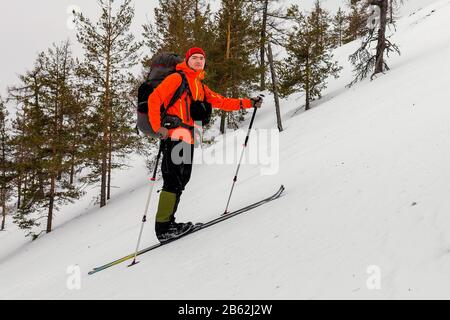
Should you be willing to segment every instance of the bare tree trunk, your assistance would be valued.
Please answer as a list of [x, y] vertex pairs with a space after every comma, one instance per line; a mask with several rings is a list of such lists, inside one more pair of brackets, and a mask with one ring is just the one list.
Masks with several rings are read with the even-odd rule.
[[[45, 186], [47, 185], [45, 179], [44, 181], [43, 173], [44, 172], [40, 171], [37, 177], [37, 182], [39, 190], [39, 196], [40, 194], [43, 198], [45, 195]], [[32, 184], [32, 186], [35, 186], [37, 184]], [[34, 181], [36, 181], [35, 179]]]
[[5, 229], [5, 223], [6, 215], [6, 211], [3, 211], [3, 215], [1, 227], [0, 231], [6, 230]]
[[306, 58], [306, 72], [305, 93], [305, 111], [309, 110], [310, 108], [310, 71], [309, 52]]
[[[103, 128], [102, 150], [101, 169], [101, 176], [100, 207], [106, 206], [106, 199], [107, 169], [108, 147], [109, 143], [108, 142], [109, 133], [108, 132], [108, 127], [109, 123], [108, 116], [108, 111], [106, 111], [104, 115]], [[109, 88], [107, 88], [106, 96], [105, 99], [107, 99]], [[107, 76], [108, 80], [109, 80], [109, 76]]]
[[392, 25], [393, 21], [393, 4], [394, 0], [390, 0], [389, 3], [390, 9], [389, 7], [390, 18], [390, 22]]
[[8, 170], [6, 163], [6, 143], [5, 139], [2, 139], [1, 144], [2, 142], [2, 159], [1, 157], [2, 164], [1, 169], [2, 167], [2, 185], [0, 185], [0, 204], [2, 208], [2, 221], [1, 228], [0, 230], [4, 230], [5, 226], [6, 212], [6, 195], [8, 191], [7, 189], [6, 174]]
[[222, 109], [220, 112], [221, 121], [220, 122], [220, 130], [221, 134], [224, 134], [225, 132], [226, 114]]
[[261, 32], [260, 54], [261, 65], [260, 86], [260, 90], [263, 91], [266, 89], [265, 84], [265, 74], [266, 70], [265, 65], [265, 50], [266, 36], [267, 20], [268, 4], [268, 0], [264, 0], [263, 15], [262, 25]]
[[22, 187], [21, 189], [22, 183], [22, 179], [20, 175], [18, 178], [17, 186], [18, 194], [17, 209], [19, 209], [21, 204], [22, 192]]
[[47, 225], [46, 232], [49, 233], [50, 233], [52, 229], [53, 211], [54, 207], [55, 187], [55, 182], [56, 178], [53, 174], [51, 178], [51, 183], [49, 197], [49, 208], [47, 220]]
[[310, 102], [309, 85], [309, 79], [306, 85], [307, 87], [305, 98], [305, 111], [309, 110], [310, 108]]
[[231, 19], [229, 16], [228, 20], [227, 29], [227, 38], [226, 49], [226, 53], [225, 57], [227, 61], [229, 59], [231, 54], [230, 55], [231, 39]]
[[[111, 129], [109, 131], [109, 135], [108, 154], [108, 171], [107, 190], [107, 200], [110, 200], [111, 194], [111, 180], [112, 160], [112, 131]], [[109, 111], [111, 125], [110, 125], [110, 129], [111, 127], [112, 127], [112, 123], [114, 120], [113, 112], [112, 107], [112, 102], [110, 102], [109, 107], [110, 113]]]
[[[53, 134], [52, 149], [51, 175], [50, 181], [51, 179], [49, 194], [49, 203], [48, 212], [46, 233], [50, 233], [52, 229], [53, 216], [54, 204], [56, 185], [56, 180], [59, 180], [61, 170], [60, 161], [58, 158], [58, 152], [55, 141], [58, 139], [60, 125], [63, 125], [60, 122], [60, 112], [62, 115], [62, 110], [60, 110], [58, 102], [59, 94], [57, 90], [55, 97], [54, 114]], [[59, 76], [57, 72], [57, 77], [59, 80]]]
[[[228, 17], [227, 30], [227, 39], [226, 48], [225, 59], [227, 60], [230, 58], [231, 54], [230, 50], [231, 44], [231, 17]], [[225, 132], [226, 118], [226, 113], [223, 111], [221, 111], [221, 117], [220, 130], [221, 134], [224, 134]]]
[[[74, 181], [75, 167], [75, 150], [77, 149], [77, 145], [74, 141], [71, 147], [71, 151], [70, 154], [71, 158], [70, 177], [70, 185], [72, 185]], [[78, 113], [75, 117], [75, 123], [74, 134], [78, 134]], [[76, 139], [72, 139], [73, 141]]]
[[112, 159], [112, 139], [111, 130], [109, 130], [109, 137], [108, 156], [108, 167], [107, 190], [107, 200], [110, 200], [111, 194], [111, 177]]
[[376, 74], [384, 72], [384, 52], [386, 48], [386, 35], [387, 13], [388, 5], [387, 0], [377, 0], [379, 1], [372, 0], [372, 4], [380, 6], [380, 24], [378, 32], [378, 40], [376, 52], [376, 59], [375, 68], [374, 72], [372, 76]]
[[75, 164], [75, 146], [73, 143], [70, 148], [70, 165], [69, 180], [69, 184], [72, 185], [73, 185], [74, 180]]
[[25, 205], [27, 202], [27, 198], [26, 196], [28, 188], [29, 180], [28, 182], [29, 176], [30, 175], [26, 174], [24, 180], [23, 188], [22, 190], [23, 192], [22, 201]]
[[7, 190], [2, 188], [0, 197], [1, 201], [2, 213], [2, 219], [1, 228], [2, 232], [5, 228], [6, 214], [6, 194]]
[[[100, 203], [100, 207], [106, 206], [106, 198], [107, 176], [107, 163], [109, 144], [109, 133], [110, 117], [109, 113], [110, 105], [110, 66], [111, 60], [110, 55], [111, 49], [110, 28], [108, 31], [106, 65], [105, 95], [103, 108], [104, 110], [103, 128], [102, 151], [101, 174], [101, 182]], [[111, 5], [109, 8], [109, 22], [111, 27]]]
[[71, 156], [71, 164], [70, 171], [69, 184], [72, 185], [73, 185], [74, 181], [75, 167], [75, 157], [74, 152], [72, 149]]
[[281, 115], [280, 114], [280, 106], [278, 94], [278, 90], [276, 71], [274, 66], [272, 50], [270, 41], [268, 41], [268, 56], [270, 67], [272, 79], [272, 88], [273, 90], [275, 103], [277, 120], [277, 124], [279, 132], [283, 131]]

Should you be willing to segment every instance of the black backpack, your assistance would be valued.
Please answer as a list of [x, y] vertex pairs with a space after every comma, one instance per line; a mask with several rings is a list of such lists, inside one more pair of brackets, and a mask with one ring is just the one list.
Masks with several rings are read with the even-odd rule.
[[[152, 58], [151, 69], [146, 81], [141, 84], [138, 90], [138, 96], [137, 119], [136, 128], [138, 133], [141, 132], [151, 137], [158, 137], [157, 133], [153, 130], [148, 118], [148, 98], [157, 86], [168, 76], [176, 72], [176, 65], [184, 60], [180, 56], [174, 53], [161, 53]], [[167, 110], [163, 105], [160, 106], [161, 114], [161, 126], [168, 128], [173, 128], [180, 125], [181, 121], [174, 121], [173, 116], [168, 119]], [[187, 80], [182, 72], [179, 73], [182, 77], [182, 82], [180, 86], [174, 94], [168, 106], [170, 106], [174, 104], [188, 88]]]

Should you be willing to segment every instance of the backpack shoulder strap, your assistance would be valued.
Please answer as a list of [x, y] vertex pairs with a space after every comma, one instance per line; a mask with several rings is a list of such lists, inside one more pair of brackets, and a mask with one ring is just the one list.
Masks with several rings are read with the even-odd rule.
[[163, 119], [166, 115], [168, 108], [168, 107], [172, 106], [182, 95], [186, 90], [190, 95], [190, 91], [189, 87], [188, 82], [185, 75], [182, 71], [178, 71], [175, 73], [177, 73], [181, 76], [182, 80], [181, 84], [175, 92], [170, 101], [167, 107], [167, 108], [162, 108], [164, 109], [161, 114], [161, 119]]
[[187, 79], [186, 78], [186, 77], [182, 71], [178, 71], [180, 72], [176, 72], [181, 75], [182, 80], [181, 84], [175, 92], [170, 101], [168, 105], [168, 107], [172, 105], [179, 99], [185, 91], [189, 91], [188, 92], [190, 95], [190, 91]]

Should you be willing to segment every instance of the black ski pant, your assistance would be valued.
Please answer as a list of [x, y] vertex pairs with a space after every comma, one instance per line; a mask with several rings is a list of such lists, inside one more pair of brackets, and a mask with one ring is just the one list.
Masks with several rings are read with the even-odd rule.
[[194, 145], [178, 140], [174, 141], [169, 138], [163, 141], [162, 150], [163, 155], [161, 168], [163, 179], [163, 186], [162, 190], [168, 192], [176, 194], [176, 200], [171, 218], [174, 222], [174, 215], [177, 209], [180, 199], [182, 193], [190, 179], [192, 170], [192, 166], [194, 150]]

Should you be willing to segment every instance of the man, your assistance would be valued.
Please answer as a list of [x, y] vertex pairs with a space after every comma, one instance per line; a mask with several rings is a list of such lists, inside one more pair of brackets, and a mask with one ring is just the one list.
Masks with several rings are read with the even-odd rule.
[[[148, 99], [150, 123], [153, 129], [162, 139], [162, 151], [163, 155], [162, 164], [163, 186], [160, 196], [156, 218], [155, 229], [158, 240], [162, 242], [178, 237], [190, 231], [193, 227], [192, 222], [180, 223], [175, 223], [175, 214], [183, 191], [191, 176], [194, 147], [194, 120], [191, 115], [193, 108], [197, 108], [199, 102], [208, 103], [214, 108], [231, 111], [254, 107], [259, 108], [262, 104], [262, 98], [240, 99], [226, 98], [214, 92], [201, 82], [205, 74], [204, 70], [206, 59], [206, 54], [201, 48], [193, 47], [187, 51], [184, 61], [176, 66], [177, 72], [167, 77], [153, 92]], [[160, 108], [162, 104], [167, 110], [167, 116], [178, 117], [181, 121], [181, 127], [168, 129], [161, 125], [161, 115]], [[168, 106], [172, 97], [183, 81], [179, 72], [183, 73], [189, 87], [174, 104]], [[186, 160], [180, 163], [179, 159], [174, 159], [174, 154]]]

